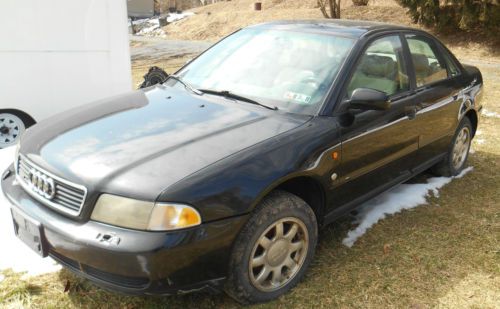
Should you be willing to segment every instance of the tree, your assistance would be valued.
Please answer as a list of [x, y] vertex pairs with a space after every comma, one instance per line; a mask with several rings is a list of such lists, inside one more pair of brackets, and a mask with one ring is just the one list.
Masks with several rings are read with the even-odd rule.
[[476, 28], [496, 28], [500, 27], [500, 7], [497, 0], [404, 0], [397, 0], [400, 4], [409, 9], [409, 13], [414, 21], [427, 26], [434, 26], [438, 28], [459, 29], [466, 30]]
[[[341, 0], [318, 0], [318, 4], [322, 13], [323, 14], [325, 18], [331, 18], [336, 19], [340, 18], [340, 4]], [[327, 6], [328, 4], [328, 8], [329, 14], [327, 11]]]

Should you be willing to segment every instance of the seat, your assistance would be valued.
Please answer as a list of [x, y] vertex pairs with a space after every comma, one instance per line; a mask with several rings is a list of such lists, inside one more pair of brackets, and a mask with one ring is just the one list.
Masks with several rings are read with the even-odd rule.
[[397, 79], [398, 71], [396, 62], [391, 57], [376, 55], [365, 55], [359, 65], [354, 75], [348, 88], [348, 95], [350, 96], [355, 89], [360, 88], [369, 88], [385, 92], [386, 94], [390, 95], [396, 92], [398, 85]]
[[412, 54], [412, 59], [415, 71], [415, 75], [417, 84], [418, 87], [426, 83], [426, 79], [430, 74], [431, 76], [431, 68], [429, 64], [428, 58], [425, 55], [421, 54]]

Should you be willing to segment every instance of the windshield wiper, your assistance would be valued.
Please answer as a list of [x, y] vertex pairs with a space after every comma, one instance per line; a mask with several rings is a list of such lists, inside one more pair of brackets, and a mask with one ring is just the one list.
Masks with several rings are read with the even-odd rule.
[[229, 92], [231, 91], [223, 90], [203, 89], [197, 89], [203, 93], [204, 93], [221, 96], [228, 98], [247, 102], [253, 104], [272, 110], [278, 110], [278, 107], [274, 106], [269, 106], [261, 103], [252, 99], [236, 94]]
[[185, 88], [198, 95], [203, 95], [203, 92], [197, 89], [188, 83], [183, 80], [178, 76], [173, 74], [168, 76], [167, 80], [171, 78], [177, 81], [182, 84]]

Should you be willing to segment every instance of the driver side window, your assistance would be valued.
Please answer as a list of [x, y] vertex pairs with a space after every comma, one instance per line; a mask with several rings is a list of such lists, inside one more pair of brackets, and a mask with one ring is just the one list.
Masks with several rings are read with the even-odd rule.
[[347, 87], [347, 97], [350, 98], [353, 91], [358, 88], [369, 88], [385, 92], [388, 96], [404, 91], [409, 90], [409, 81], [403, 58], [403, 51], [401, 41], [399, 35], [394, 35], [378, 39], [371, 43], [362, 56]]

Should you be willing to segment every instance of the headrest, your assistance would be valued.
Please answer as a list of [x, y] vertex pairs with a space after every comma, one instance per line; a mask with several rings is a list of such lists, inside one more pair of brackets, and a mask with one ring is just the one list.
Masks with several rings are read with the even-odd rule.
[[361, 65], [361, 71], [365, 74], [371, 76], [380, 77], [388, 79], [392, 79], [397, 71], [396, 62], [391, 58], [386, 56], [372, 55], [367, 55], [363, 57]]
[[423, 76], [427, 76], [429, 71], [429, 63], [428, 59], [425, 55], [421, 54], [412, 54], [412, 57], [416, 75]]

